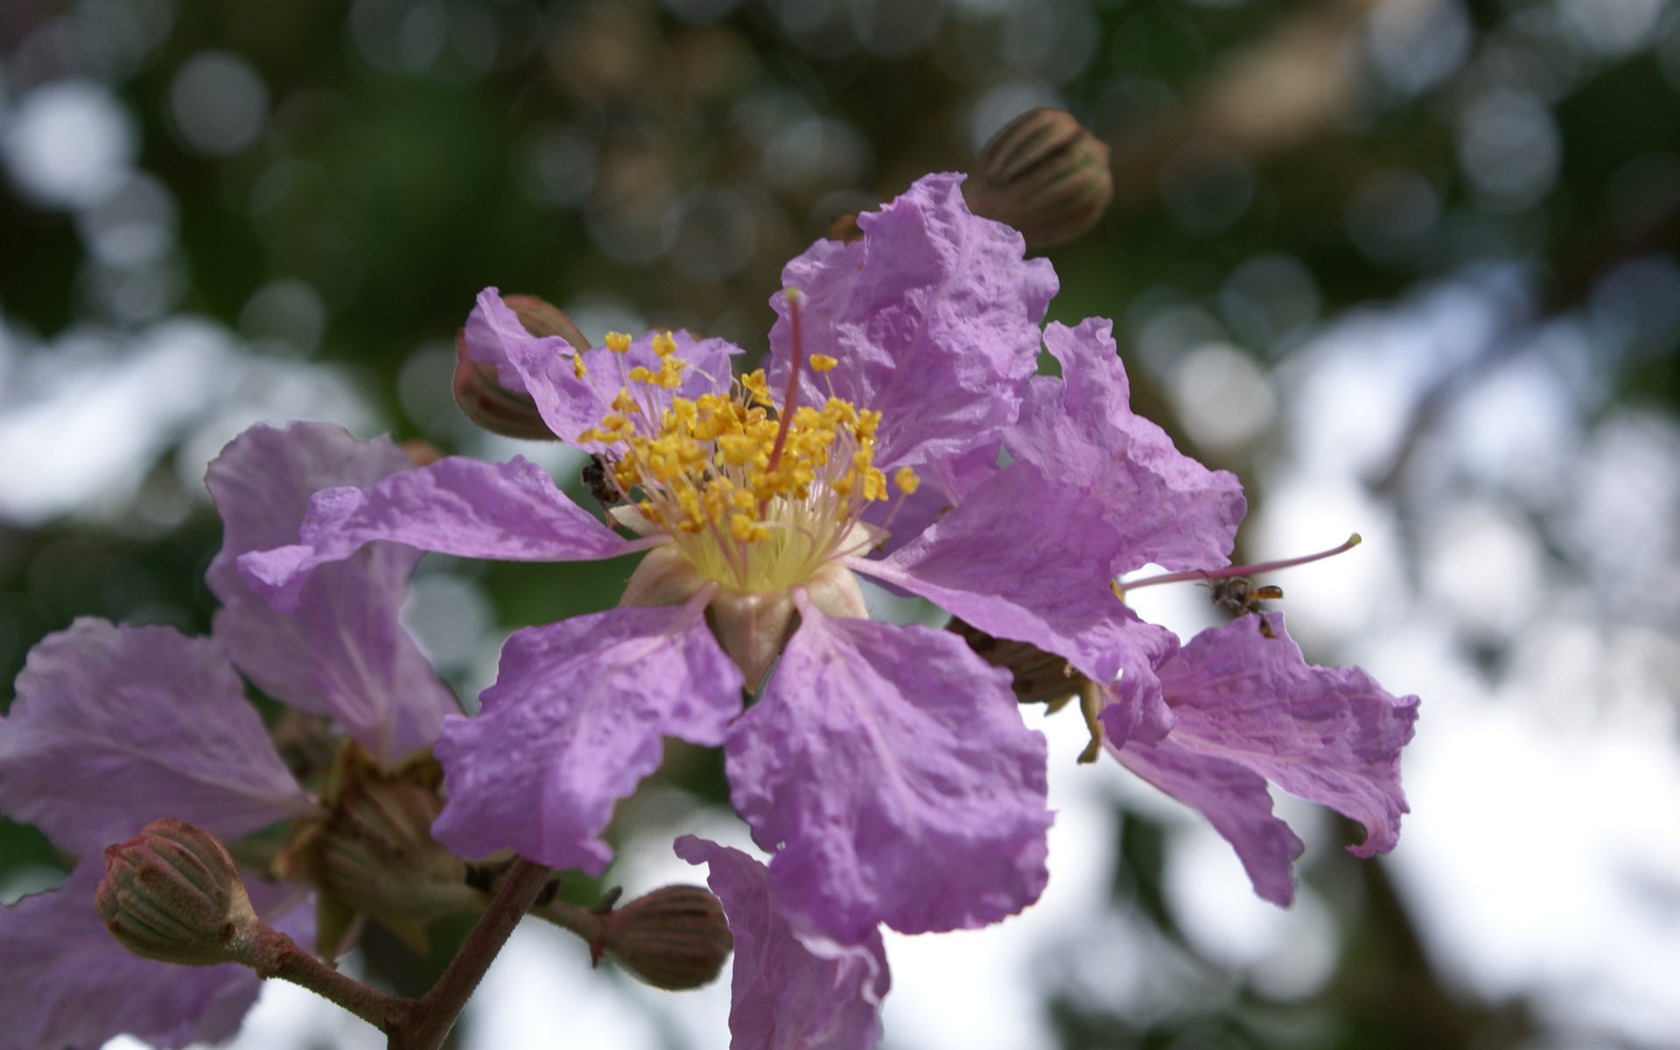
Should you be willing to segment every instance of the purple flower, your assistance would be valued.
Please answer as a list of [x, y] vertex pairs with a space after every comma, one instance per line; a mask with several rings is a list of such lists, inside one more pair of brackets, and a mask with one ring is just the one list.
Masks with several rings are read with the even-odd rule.
[[[318, 493], [296, 543], [240, 559], [246, 577], [286, 608], [311, 573], [375, 540], [502, 559], [599, 559], [645, 550], [618, 609], [514, 634], [476, 719], [450, 718], [437, 748], [451, 796], [434, 832], [443, 843], [471, 855], [505, 847], [557, 867], [600, 873], [612, 854], [602, 838], [614, 803], [657, 765], [661, 736], [723, 746], [736, 808], [770, 857], [766, 884], [781, 916], [805, 936], [862, 944], [883, 923], [909, 933], [984, 926], [1031, 904], [1045, 883], [1045, 744], [1024, 728], [1006, 675], [986, 665], [953, 633], [869, 622], [854, 574], [930, 599], [981, 631], [1057, 654], [1097, 687], [1109, 743], [1184, 747], [1193, 719], [1170, 631], [1140, 620], [1111, 582], [1152, 562], [1170, 570], [1214, 571], [1226, 562], [1246, 506], [1237, 480], [1179, 455], [1161, 429], [1135, 415], [1107, 321], [1040, 328], [1055, 278], [1046, 263], [1024, 260], [1018, 234], [967, 213], [954, 176], [930, 176], [860, 224], [859, 242], [819, 242], [785, 270], [767, 370], [734, 378], [728, 369], [735, 347], [666, 333], [580, 351], [559, 337], [530, 335], [494, 289], [486, 289], [462, 336], [469, 356], [530, 397], [553, 432], [603, 462], [620, 505], [610, 518], [627, 540], [575, 505], [525, 460], [489, 465], [458, 458], [362, 487]], [[1062, 365], [1062, 376], [1035, 377], [1042, 344]]]
[[0, 984], [0, 1010], [13, 1020], [7, 1037], [24, 1048], [95, 1047], [124, 1032], [167, 1047], [231, 1036], [258, 992], [259, 978], [236, 964], [192, 970], [133, 956], [106, 931], [93, 908], [94, 889], [104, 870], [100, 849], [133, 836], [148, 820], [176, 815], [226, 837], [242, 836], [279, 820], [313, 815], [316, 807], [282, 764], [232, 667], [210, 639], [190, 639], [169, 628], [123, 628], [89, 618], [37, 644], [17, 682], [17, 698], [0, 727], [0, 806], [12, 819], [36, 823], [58, 847], [83, 857], [64, 885], [0, 910], [0, 963], [11, 977]]
[[866, 1050], [877, 1045], [881, 1034], [879, 1010], [891, 984], [884, 948], [878, 932], [851, 946], [800, 933], [791, 927], [776, 899], [764, 865], [742, 852], [690, 835], [676, 840], [676, 854], [693, 864], [709, 864], [708, 884], [721, 900], [735, 940], [730, 1023], [733, 1047], [773, 1050], [820, 1047], [830, 1050]]
[[1155, 744], [1109, 741], [1109, 750], [1129, 769], [1202, 813], [1236, 850], [1259, 896], [1283, 906], [1293, 898], [1292, 863], [1304, 846], [1284, 822], [1273, 815], [1268, 781], [1298, 796], [1330, 806], [1365, 827], [1365, 840], [1349, 850], [1362, 858], [1394, 848], [1406, 806], [1400, 783], [1400, 751], [1413, 735], [1418, 700], [1413, 696], [1395, 698], [1358, 668], [1331, 669], [1307, 665], [1299, 648], [1284, 634], [1282, 614], [1264, 614], [1272, 635], [1259, 632], [1249, 616], [1204, 632], [1163, 661], [1157, 670], [1176, 720], [1169, 736]]
[[[846, 944], [873, 937], [880, 921], [910, 933], [987, 925], [1033, 902], [1046, 882], [1044, 739], [1021, 723], [1008, 681], [947, 632], [869, 622], [854, 572], [939, 599], [954, 594], [975, 620], [1041, 617], [1040, 637], [1065, 628], [1074, 647], [1108, 637], [1110, 623], [1059, 615], [1071, 586], [1092, 591], [1110, 620], [1126, 618], [1101, 575], [1088, 577], [1058, 544], [1020, 541], [1019, 505], [996, 493], [921, 558], [871, 556], [882, 543], [902, 544], [932, 517], [904, 503], [925, 479], [933, 500], [949, 503], [995, 472], [999, 433], [1019, 417], [1042, 339], [1039, 323], [1055, 285], [1048, 263], [1024, 260], [1018, 233], [968, 214], [955, 176], [932, 176], [861, 223], [865, 238], [848, 246], [824, 241], [788, 266], [768, 373], [730, 374], [731, 345], [674, 334], [607, 337], [605, 346], [578, 352], [561, 338], [530, 336], [492, 288], [481, 295], [464, 333], [467, 352], [528, 392], [555, 434], [604, 459], [624, 501], [613, 521], [639, 534], [628, 541], [586, 514], [522, 459], [500, 467], [456, 458], [366, 487], [320, 493], [295, 545], [242, 558], [241, 569], [285, 607], [310, 571], [377, 539], [452, 553], [518, 559], [602, 558], [646, 549], [620, 607], [579, 620], [515, 633], [478, 717], [448, 721], [436, 752], [446, 768], [449, 804], [434, 830], [444, 844], [471, 855], [506, 846], [552, 866], [601, 872], [611, 857], [602, 837], [614, 803], [657, 764], [662, 735], [725, 749], [734, 803], [772, 857], [768, 875], [777, 897], [807, 929]], [[961, 562], [986, 568], [968, 576], [943, 571]], [[743, 712], [743, 683], [759, 697]]]
[[[392, 762], [429, 743], [453, 701], [395, 620], [414, 553], [398, 549], [371, 549], [314, 577], [302, 591], [296, 616], [278, 614], [248, 594], [231, 563], [243, 551], [295, 529], [315, 488], [345, 481], [369, 482], [413, 465], [389, 442], [362, 443], [336, 427], [299, 423], [285, 429], [253, 428], [232, 442], [211, 466], [207, 480], [227, 526], [224, 544], [207, 577], [223, 603], [212, 638], [190, 638], [168, 627], [124, 627], [86, 618], [36, 645], [17, 681], [17, 698], [0, 725], [0, 811], [39, 826], [58, 847], [83, 858], [59, 889], [28, 897], [0, 912], [0, 1011], [12, 1019], [8, 1045], [95, 1047], [124, 1032], [167, 1047], [231, 1036], [258, 991], [257, 975], [235, 964], [190, 969], [132, 956], [105, 930], [92, 907], [104, 846], [130, 838], [154, 817], [175, 816], [231, 840], [280, 821], [319, 816], [319, 804], [293, 779], [246, 696], [241, 671], [271, 694], [304, 711], [332, 716], [370, 752]], [[271, 921], [294, 911], [304, 894], [253, 885], [253, 898]]]

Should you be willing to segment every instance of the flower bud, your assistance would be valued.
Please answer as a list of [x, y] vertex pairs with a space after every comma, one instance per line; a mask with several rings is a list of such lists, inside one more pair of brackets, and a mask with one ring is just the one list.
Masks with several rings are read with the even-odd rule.
[[513, 311], [523, 327], [532, 335], [538, 337], [559, 336], [578, 350], [590, 349], [589, 341], [566, 313], [539, 297], [522, 295], [503, 296], [504, 303]]
[[672, 885], [651, 892], [603, 916], [600, 938], [591, 948], [598, 957], [602, 951], [613, 956], [629, 973], [651, 986], [672, 991], [695, 989], [716, 979], [733, 948], [733, 939], [718, 898], [707, 890], [696, 886]]
[[[457, 359], [453, 380], [453, 389], [457, 405], [480, 427], [503, 436], [537, 440], [552, 440], [555, 436], [543, 420], [532, 397], [526, 391], [509, 389], [500, 383], [495, 366], [471, 359], [463, 330], [456, 337]], [[588, 340], [564, 312], [539, 298], [520, 295], [503, 296], [503, 301], [515, 314], [527, 332], [537, 337], [560, 336], [578, 350], [589, 349]]]
[[104, 850], [106, 870], [96, 892], [96, 908], [102, 920], [124, 947], [141, 956], [184, 965], [205, 966], [238, 960], [240, 946], [261, 928], [231, 856], [212, 834], [184, 821], [170, 818], [151, 821], [137, 837]]
[[963, 186], [965, 200], [975, 214], [1006, 223], [1023, 233], [1029, 250], [1041, 250], [1070, 240], [1092, 228], [1106, 209], [1113, 193], [1108, 147], [1063, 110], [1037, 107], [1022, 114], [1000, 129], [982, 149], [975, 168]]
[[429, 753], [418, 755], [396, 770], [385, 770], [356, 743], [347, 740], [336, 753], [325, 795], [328, 815], [322, 820], [300, 826], [277, 857], [272, 870], [283, 880], [313, 882], [340, 922], [318, 924], [317, 950], [330, 958], [347, 949], [355, 914], [374, 918], [420, 953], [426, 950], [425, 927], [435, 918], [482, 908], [482, 896], [468, 884], [466, 865], [431, 838], [430, 829], [441, 810], [442, 769]]

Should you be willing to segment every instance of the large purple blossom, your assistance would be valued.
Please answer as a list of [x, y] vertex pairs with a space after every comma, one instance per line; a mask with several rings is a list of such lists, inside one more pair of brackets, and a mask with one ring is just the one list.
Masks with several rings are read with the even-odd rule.
[[[732, 382], [727, 343], [661, 334], [578, 352], [560, 339], [529, 336], [492, 288], [482, 295], [465, 331], [468, 351], [532, 397], [554, 433], [617, 464], [647, 462], [638, 486], [667, 492], [620, 518], [643, 534], [627, 541], [582, 511], [524, 461], [496, 466], [456, 458], [367, 487], [321, 493], [296, 545], [244, 558], [242, 568], [284, 606], [312, 569], [378, 538], [458, 554], [515, 558], [600, 558], [652, 547], [632, 582], [626, 605], [577, 621], [516, 632], [478, 717], [449, 721], [436, 751], [447, 772], [448, 804], [434, 831], [443, 843], [468, 854], [505, 846], [557, 867], [602, 871], [611, 856], [601, 838], [613, 804], [656, 764], [661, 735], [724, 747], [736, 805], [772, 857], [768, 874], [778, 898], [810, 933], [858, 944], [883, 921], [910, 933], [985, 925], [1035, 901], [1046, 880], [1045, 743], [1020, 721], [1007, 680], [945, 632], [867, 622], [851, 571], [874, 572], [914, 591], [914, 573], [867, 556], [880, 534], [860, 523], [888, 473], [911, 467], [940, 487], [970, 451], [1014, 420], [1036, 361], [1042, 315], [1055, 286], [1047, 263], [1023, 260], [1019, 234], [966, 212], [955, 177], [930, 177], [877, 214], [862, 216], [863, 243], [819, 245], [787, 269], [809, 309], [807, 347], [791, 339], [788, 294], [779, 295], [769, 382], [782, 388], [804, 354], [797, 404], [824, 415], [787, 439], [790, 449], [823, 427], [840, 433], [815, 476], [738, 503], [746, 522], [679, 523], [681, 487], [729, 470], [721, 442], [692, 478], [670, 478], [632, 443], [700, 403], [796, 414], [761, 383], [752, 394]], [[972, 556], [991, 556], [1015, 523], [994, 519], [992, 536], [970, 545]], [[742, 712], [741, 685], [756, 685], [774, 663], [756, 704]], [[1058, 552], [1047, 547], [1022, 561], [1048, 567]], [[982, 592], [974, 601], [1014, 608]], [[1106, 594], [1106, 580], [1079, 580]]]
[[[661, 333], [580, 351], [558, 337], [531, 336], [492, 288], [482, 293], [464, 331], [466, 353], [532, 400], [554, 434], [604, 459], [625, 500], [612, 521], [637, 535], [628, 540], [579, 508], [527, 461], [496, 465], [455, 458], [367, 486], [320, 492], [295, 544], [243, 557], [240, 569], [284, 608], [317, 570], [377, 539], [461, 555], [515, 559], [597, 559], [646, 550], [619, 609], [514, 634], [478, 717], [449, 719], [438, 746], [450, 800], [434, 831], [443, 843], [471, 855], [506, 846], [552, 866], [601, 872], [611, 858], [602, 836], [614, 805], [656, 764], [662, 735], [724, 748], [734, 804], [770, 856], [766, 887], [780, 915], [802, 936], [858, 946], [885, 924], [909, 933], [984, 926], [1031, 904], [1045, 884], [1045, 744], [1021, 723], [1007, 675], [986, 665], [955, 634], [867, 621], [853, 573], [931, 600], [984, 632], [1056, 653], [1104, 691], [1103, 723], [1114, 747], [1163, 745], [1192, 711], [1176, 638], [1119, 602], [1110, 582], [1147, 564], [1206, 571], [1225, 566], [1245, 505], [1236, 479], [1179, 455], [1161, 429], [1134, 415], [1107, 321], [1039, 327], [1056, 282], [1047, 263], [1024, 260], [1017, 233], [967, 213], [954, 176], [930, 176], [878, 212], [860, 216], [861, 242], [821, 242], [786, 267], [767, 372], [731, 381], [729, 344]], [[1041, 344], [1062, 362], [1061, 377], [1034, 377]], [[1258, 703], [1288, 704], [1291, 689]], [[742, 710], [743, 683], [757, 700]]]
[[[251, 596], [232, 567], [238, 555], [297, 528], [313, 491], [329, 484], [372, 481], [413, 466], [388, 440], [364, 444], [334, 426], [295, 424], [285, 429], [253, 428], [232, 442], [211, 466], [207, 480], [225, 523], [224, 547], [209, 569], [208, 582], [224, 603], [211, 638], [190, 638], [168, 627], [127, 627], [87, 618], [37, 644], [17, 682], [17, 697], [0, 726], [0, 811], [40, 827], [58, 848], [83, 857], [64, 884], [0, 910], [0, 1013], [10, 1018], [6, 1043], [26, 1047], [95, 1047], [124, 1032], [164, 1047], [231, 1036], [258, 992], [257, 975], [235, 964], [189, 969], [133, 956], [108, 933], [92, 908], [104, 846], [130, 838], [150, 819], [166, 816], [188, 820], [229, 841], [279, 821], [320, 815], [316, 801], [293, 779], [246, 695], [240, 672], [298, 709], [332, 717], [371, 753], [390, 763], [431, 742], [453, 700], [396, 620], [414, 553], [400, 549], [371, 549], [318, 575], [301, 591], [299, 613], [282, 615]], [[272, 922], [295, 912], [303, 894], [266, 889], [253, 884], [254, 899]]]

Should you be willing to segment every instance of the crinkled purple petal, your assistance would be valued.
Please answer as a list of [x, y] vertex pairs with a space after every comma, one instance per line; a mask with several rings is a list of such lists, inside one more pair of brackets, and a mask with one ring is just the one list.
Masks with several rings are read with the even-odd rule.
[[1119, 680], [1105, 684], [1105, 702], [1099, 714], [1104, 739], [1117, 747], [1127, 743], [1154, 744], [1166, 738], [1175, 725], [1176, 717], [1163, 694], [1153, 667], [1138, 665], [1136, 654], [1128, 652], [1125, 656]]
[[634, 548], [566, 496], [540, 468], [519, 456], [504, 464], [489, 464], [462, 457], [450, 457], [414, 471], [391, 475], [365, 488], [344, 487], [324, 490], [314, 495], [297, 544], [239, 556], [237, 565], [245, 578], [279, 610], [295, 611], [303, 583], [318, 565], [344, 560], [370, 542], [391, 541], [426, 550], [468, 557], [520, 561], [569, 561], [611, 558]]
[[1297, 645], [1284, 634], [1282, 613], [1265, 614], [1276, 637], [1263, 636], [1251, 615], [1201, 633], [1157, 670], [1177, 720], [1170, 739], [1188, 751], [1239, 763], [1293, 794], [1330, 807], [1363, 824], [1367, 838], [1349, 850], [1362, 858], [1395, 847], [1402, 815], [1408, 811], [1400, 780], [1400, 751], [1413, 735], [1418, 703], [1416, 696], [1394, 697], [1360, 668], [1324, 668], [1307, 665]]
[[449, 717], [435, 751], [446, 772], [447, 804], [432, 829], [437, 840], [460, 855], [477, 857], [505, 847], [559, 869], [579, 868], [598, 876], [610, 862], [613, 851], [599, 838], [611, 819], [613, 806], [660, 764], [662, 737], [673, 736], [708, 747], [722, 743], [729, 720], [740, 711], [742, 677], [707, 629], [702, 603], [680, 606], [624, 607], [513, 633], [504, 648], [497, 682], [482, 694], [482, 711], [473, 718]]
[[235, 964], [190, 968], [142, 958], [122, 947], [103, 925], [94, 907], [95, 890], [104, 872], [103, 858], [96, 853], [85, 858], [58, 889], [25, 897], [0, 911], [0, 1015], [5, 1018], [4, 1045], [22, 1050], [95, 1050], [124, 1033], [163, 1049], [218, 1042], [233, 1036], [257, 996], [262, 982], [253, 971]]
[[[1015, 420], [1025, 380], [1034, 373], [1040, 344], [1039, 326], [1058, 282], [1047, 260], [1025, 260], [1022, 235], [1008, 226], [972, 215], [962, 200], [960, 174], [928, 175], [883, 209], [858, 216], [864, 239], [848, 244], [822, 240], [783, 269], [783, 284], [800, 289], [804, 353], [833, 355], [840, 365], [826, 374], [804, 373], [801, 403], [821, 405], [830, 393], [882, 414], [874, 461], [885, 467], [929, 464], [971, 448], [987, 431]], [[791, 352], [791, 331], [785, 292], [771, 299], [779, 318], [771, 333], [771, 389], [784, 389]]]
[[734, 940], [734, 953], [730, 1023], [733, 1050], [871, 1050], [881, 1038], [880, 1007], [890, 988], [890, 972], [878, 930], [851, 947], [796, 932], [778, 909], [764, 865], [743, 852], [689, 835], [676, 839], [676, 855], [692, 864], [709, 864], [708, 885], [722, 902]]
[[1056, 480], [1030, 464], [1015, 464], [992, 477], [914, 541], [884, 560], [850, 559], [849, 566], [926, 598], [992, 635], [1030, 643], [1066, 658], [1093, 681], [1110, 682], [1123, 668], [1135, 677], [1139, 697], [1159, 703], [1152, 666], [1177, 644], [1170, 631], [1141, 621], [1109, 588], [1114, 575], [1105, 509], [1098, 500], [1069, 493]]
[[[661, 361], [652, 349], [653, 332], [636, 339], [627, 353], [619, 354], [602, 347], [579, 352], [559, 336], [538, 337], [530, 335], [493, 287], [481, 292], [464, 331], [471, 358], [495, 364], [505, 386], [530, 392], [545, 422], [564, 441], [596, 452], [606, 447], [599, 442], [579, 442], [580, 433], [600, 424], [621, 389], [629, 389], [642, 402], [647, 418], [657, 422], [675, 397], [694, 399], [703, 394], [729, 390], [732, 381], [731, 357], [741, 351], [731, 343], [717, 338], [698, 340], [684, 331], [671, 332], [677, 355], [688, 364], [679, 387], [669, 390], [629, 381], [629, 370], [640, 365], [658, 374]], [[580, 357], [586, 369], [582, 378], [575, 373], [574, 357]], [[510, 368], [515, 382], [508, 382]]]
[[1246, 508], [1239, 481], [1227, 471], [1212, 471], [1177, 451], [1161, 427], [1130, 412], [1128, 381], [1111, 335], [1111, 321], [1092, 317], [1073, 329], [1053, 323], [1045, 331], [1045, 344], [1062, 365], [1062, 377], [1038, 377], [1031, 382], [1018, 424], [1005, 432], [1005, 445], [1016, 460], [1034, 464], [1065, 486], [1103, 507], [1111, 569], [1118, 575], [1154, 563], [1173, 570], [1224, 566]]
[[872, 503], [864, 510], [863, 521], [887, 531], [887, 539], [876, 548], [876, 554], [887, 555], [895, 552], [919, 536], [961, 502], [970, 493], [999, 472], [1000, 441], [993, 435], [966, 452], [953, 455], [919, 470], [920, 485], [916, 492], [889, 500]]
[[168, 627], [118, 627], [104, 621], [80, 618], [67, 630], [46, 637], [28, 656], [9, 715], [0, 721], [0, 809], [16, 820], [37, 824], [59, 848], [84, 854], [133, 836], [148, 820], [169, 816], [196, 823], [222, 837], [237, 837], [283, 819], [312, 815], [317, 811], [278, 756], [237, 675], [211, 640], [189, 638]]
[[825, 616], [798, 590], [794, 594], [802, 618], [761, 700], [731, 726], [726, 751], [733, 801], [760, 844], [774, 853], [769, 877], [782, 912], [799, 917], [797, 924], [848, 944], [861, 943], [881, 922], [907, 933], [976, 928], [1013, 914], [1035, 901], [1044, 887], [1047, 826], [1044, 739], [1023, 725], [1007, 673], [988, 666], [956, 636], [942, 631]]
[[1109, 743], [1109, 749], [1128, 769], [1204, 815], [1220, 835], [1232, 844], [1258, 896], [1282, 907], [1291, 903], [1294, 892], [1292, 862], [1304, 851], [1303, 843], [1283, 821], [1272, 814], [1273, 803], [1264, 778], [1236, 762], [1187, 750], [1169, 739], [1153, 746], [1134, 743], [1118, 748]]
[[206, 577], [223, 606], [216, 615], [214, 636], [244, 673], [270, 695], [301, 710], [333, 717], [381, 762], [391, 765], [435, 740], [444, 715], [459, 708], [398, 618], [418, 553], [412, 547], [372, 543], [343, 562], [319, 566], [301, 589], [298, 609], [293, 615], [277, 612], [248, 586], [235, 565], [238, 555], [294, 543], [315, 490], [342, 485], [363, 486], [415, 468], [407, 456], [386, 437], [364, 443], [336, 426], [297, 422], [285, 428], [253, 427], [237, 437], [210, 466], [206, 480], [224, 520], [224, 542]]

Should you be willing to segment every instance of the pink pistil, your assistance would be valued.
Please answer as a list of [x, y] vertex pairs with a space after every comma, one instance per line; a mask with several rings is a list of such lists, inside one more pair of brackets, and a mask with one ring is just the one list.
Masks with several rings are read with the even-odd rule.
[[1362, 543], [1362, 537], [1355, 532], [1343, 543], [1333, 548], [1299, 557], [1243, 566], [1231, 566], [1215, 570], [1191, 570], [1163, 574], [1136, 581], [1116, 585], [1116, 592], [1121, 595], [1140, 587], [1177, 582], [1210, 580], [1225, 578], [1253, 576], [1261, 573], [1310, 563], [1343, 553]]

